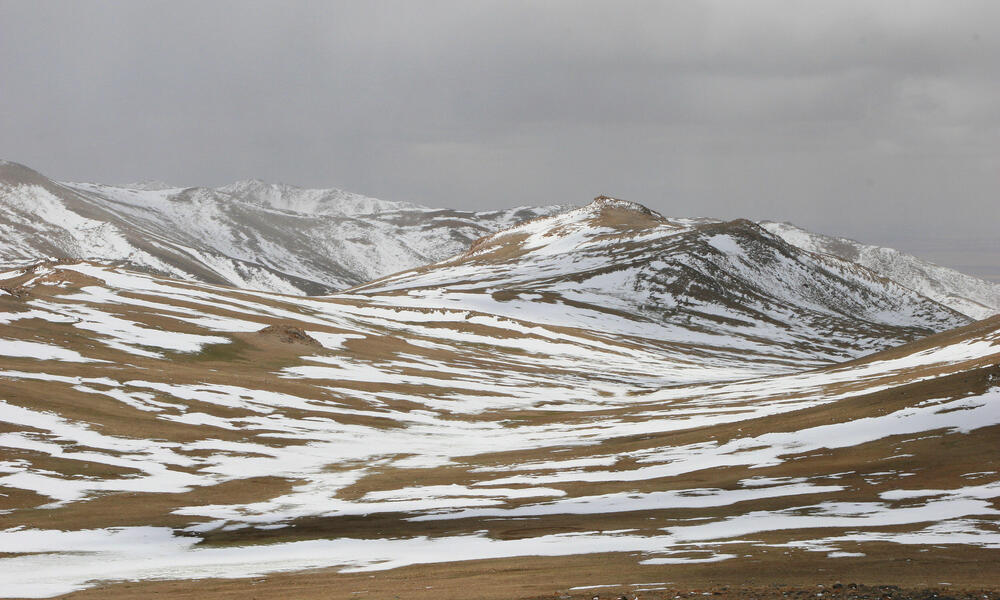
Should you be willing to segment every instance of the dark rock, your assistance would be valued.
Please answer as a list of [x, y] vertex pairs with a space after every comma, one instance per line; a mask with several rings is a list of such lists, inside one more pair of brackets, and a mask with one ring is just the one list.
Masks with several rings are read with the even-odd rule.
[[271, 337], [283, 343], [290, 344], [298, 344], [322, 348], [322, 344], [308, 334], [300, 328], [288, 325], [270, 325], [259, 331], [258, 335]]

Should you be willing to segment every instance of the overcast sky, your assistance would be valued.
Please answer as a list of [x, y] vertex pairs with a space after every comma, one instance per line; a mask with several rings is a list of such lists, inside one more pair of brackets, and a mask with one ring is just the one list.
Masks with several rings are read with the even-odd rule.
[[511, 2], [400, 2], [22, 1], [0, 0], [0, 157], [26, 164], [56, 179], [116, 182], [156, 179], [182, 185], [217, 185], [252, 177], [304, 186], [338, 187], [381, 198], [461, 208], [585, 202], [602, 193], [637, 201], [669, 215], [786, 220], [815, 230], [896, 246], [1000, 281], [1000, 1], [845, 1]]

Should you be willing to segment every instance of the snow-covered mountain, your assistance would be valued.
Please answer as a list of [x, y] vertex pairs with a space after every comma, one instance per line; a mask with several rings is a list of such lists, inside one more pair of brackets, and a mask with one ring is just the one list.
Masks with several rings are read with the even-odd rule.
[[787, 242], [805, 250], [832, 255], [856, 263], [975, 319], [982, 319], [1000, 313], [1000, 285], [961, 273], [952, 269], [936, 265], [895, 249], [865, 244], [845, 238], [833, 237], [807, 231], [789, 223], [769, 222], [760, 222], [762, 227], [779, 236]]
[[[218, 188], [177, 188], [158, 181], [116, 185], [56, 182], [18, 163], [0, 161], [0, 267], [18, 266], [48, 259], [86, 259], [120, 262], [130, 267], [189, 280], [283, 293], [316, 295], [349, 288], [390, 274], [448, 259], [467, 250], [477, 239], [522, 221], [563, 212], [567, 206], [528, 207], [482, 212], [435, 209], [402, 202], [384, 201], [336, 189], [310, 189], [249, 179]], [[970, 317], [979, 319], [1000, 312], [1000, 286], [893, 250], [815, 234], [785, 223], [761, 222], [761, 226], [792, 245], [813, 252], [829, 254], [860, 265]], [[710, 224], [710, 219], [689, 219], [676, 222]]]
[[803, 251], [748, 220], [720, 221], [669, 219], [635, 203], [601, 197], [585, 207], [519, 224], [476, 242], [466, 254], [421, 269], [395, 274], [350, 290], [355, 295], [391, 296], [391, 302], [427, 308], [470, 306], [516, 318], [527, 310], [547, 309], [547, 323], [644, 337], [675, 345], [677, 363], [729, 355], [728, 366], [745, 361], [744, 353], [753, 353], [757, 365], [770, 361], [800, 366], [809, 360], [831, 361], [853, 357], [968, 323], [969, 318], [854, 263], [833, 256]]
[[218, 188], [219, 192], [269, 209], [312, 215], [354, 216], [417, 210], [422, 211], [428, 208], [408, 203], [381, 200], [337, 189], [306, 189], [282, 183], [270, 183], [257, 179], [249, 179]]
[[532, 208], [528, 207], [482, 212], [435, 209], [399, 202], [383, 201], [335, 189], [313, 190], [252, 180], [217, 188], [172, 188], [155, 182], [125, 186], [56, 182], [20, 164], [0, 161], [0, 265], [20, 265], [50, 258], [119, 261], [132, 267], [190, 280], [286, 293], [320, 294], [349, 287], [381, 276], [450, 257], [465, 250], [472, 241], [486, 234], [525, 219], [560, 211], [560, 207]]

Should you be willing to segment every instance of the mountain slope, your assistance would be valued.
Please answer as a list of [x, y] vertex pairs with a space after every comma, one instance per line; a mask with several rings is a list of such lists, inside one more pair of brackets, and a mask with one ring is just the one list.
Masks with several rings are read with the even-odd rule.
[[443, 259], [464, 250], [473, 239], [521, 220], [558, 211], [558, 207], [539, 209], [526, 207], [488, 212], [452, 211], [377, 200], [338, 190], [307, 190], [285, 185], [250, 181], [219, 188], [163, 188], [159, 185], [128, 187], [55, 182], [20, 164], [0, 161], [0, 263], [13, 266], [50, 258], [113, 260], [161, 274], [219, 284], [289, 293], [321, 294], [355, 285], [379, 276]]
[[1000, 313], [1000, 285], [970, 276], [948, 268], [939, 266], [893, 249], [860, 243], [850, 239], [827, 236], [807, 231], [788, 223], [761, 222], [761, 226], [791, 244], [809, 251], [829, 254], [856, 263], [975, 319], [982, 319]]
[[737, 363], [742, 352], [753, 352], [757, 358], [799, 366], [810, 361], [842, 360], [967, 323], [969, 319], [910, 290], [854, 264], [829, 256], [809, 253], [788, 244], [749, 221], [720, 222], [668, 219], [634, 203], [601, 197], [586, 207], [520, 224], [476, 242], [467, 254], [421, 269], [400, 273], [354, 288], [349, 293], [371, 297], [388, 296], [387, 301], [428, 308], [473, 305], [486, 312], [518, 317], [526, 305], [545, 306], [549, 323], [628, 335], [640, 335], [718, 356], [730, 352]]
[[[857, 354], [857, 345], [836, 336], [798, 349], [799, 371], [773, 360], [787, 332], [801, 331], [777, 317], [805, 318], [811, 327], [847, 331], [870, 325], [869, 338], [883, 341], [955, 319], [953, 315], [860, 270], [800, 252], [748, 223], [709, 225], [669, 221], [634, 206], [610, 203], [511, 229], [478, 245], [468, 256], [330, 298], [300, 298], [179, 282], [92, 264], [45, 265], [0, 276], [0, 595], [43, 597], [97, 585], [99, 597], [143, 596], [156, 579], [247, 578], [225, 585], [219, 597], [353, 597], [359, 590], [381, 595], [434, 585], [448, 564], [471, 560], [489, 590], [507, 573], [517, 574], [519, 592], [499, 588], [496, 598], [592, 595], [592, 585], [623, 584], [622, 593], [645, 588], [627, 582], [818, 583], [816, 578], [914, 585], [929, 580], [996, 586], [1000, 485], [995, 440], [1000, 431], [1000, 319], [982, 321], [850, 362], [807, 370], [829, 353]], [[740, 329], [728, 320], [773, 317], [776, 330], [735, 354], [662, 338], [669, 321], [653, 319], [667, 292], [650, 288], [645, 308], [629, 304], [623, 280], [648, 286], [646, 274], [660, 272], [656, 260], [675, 260], [694, 272], [667, 290], [695, 326]], [[711, 287], [706, 272], [745, 286], [740, 272], [756, 259], [762, 273], [815, 275], [831, 293], [795, 289], [802, 281], [792, 276], [779, 296]], [[898, 293], [902, 326], [878, 311], [860, 311], [855, 298], [880, 303]], [[623, 274], [609, 277], [607, 255], [626, 260]], [[615, 319], [592, 318], [603, 301], [614, 302]], [[437, 280], [445, 286], [440, 296], [414, 285]], [[260, 579], [269, 572], [308, 570], [285, 579]], [[807, 309], [788, 303], [805, 296]], [[128, 589], [107, 582], [130, 580]]]

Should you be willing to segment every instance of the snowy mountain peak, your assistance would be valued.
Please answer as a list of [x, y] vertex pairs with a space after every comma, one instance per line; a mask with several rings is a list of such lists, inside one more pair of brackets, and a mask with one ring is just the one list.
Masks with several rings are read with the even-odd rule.
[[643, 205], [639, 203], [604, 195], [596, 196], [588, 206], [589, 208], [603, 211], [608, 209], [635, 212], [647, 216], [653, 216], [662, 218], [662, 216]]
[[216, 188], [219, 191], [226, 193], [237, 195], [246, 195], [250, 194], [263, 195], [268, 194], [281, 195], [295, 191], [302, 190], [296, 186], [282, 183], [270, 183], [258, 178], [250, 178], [241, 180]]
[[424, 208], [409, 203], [381, 200], [335, 188], [323, 189], [308, 189], [282, 183], [271, 183], [258, 179], [248, 179], [217, 188], [218, 191], [243, 201], [274, 209], [312, 215], [344, 215], [348, 216]]
[[589, 242], [592, 238], [600, 239], [608, 236], [623, 235], [660, 228], [673, 230], [686, 225], [668, 219], [638, 203], [606, 196], [598, 196], [588, 204], [558, 213], [521, 222], [478, 240], [472, 244], [466, 256], [492, 252], [502, 247], [518, 248], [522, 251], [535, 250], [552, 245], [552, 252], [560, 252]]
[[114, 186], [116, 187], [147, 191], [160, 191], [176, 189], [181, 189], [180, 186], [176, 186], [160, 180], [141, 180], [143, 181], [131, 182]]

